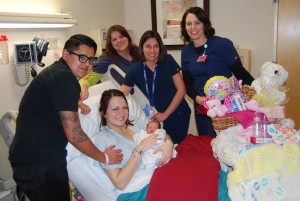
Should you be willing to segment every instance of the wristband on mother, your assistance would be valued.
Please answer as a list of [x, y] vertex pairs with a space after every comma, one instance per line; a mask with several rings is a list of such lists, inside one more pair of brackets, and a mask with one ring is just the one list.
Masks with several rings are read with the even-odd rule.
[[132, 152], [135, 158], [137, 156], [136, 153], [140, 155], [144, 154], [143, 153], [143, 150], [141, 149], [142, 150], [138, 150], [136, 147]]

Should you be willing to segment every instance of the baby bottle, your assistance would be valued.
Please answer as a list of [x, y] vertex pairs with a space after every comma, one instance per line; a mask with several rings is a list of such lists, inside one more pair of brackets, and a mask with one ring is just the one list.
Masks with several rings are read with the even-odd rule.
[[272, 139], [268, 132], [268, 127], [267, 127], [270, 123], [269, 119], [262, 113], [261, 123], [262, 125], [262, 137], [263, 135], [262, 143], [267, 143], [271, 141], [272, 141]]
[[253, 144], [258, 144], [267, 143], [272, 141], [272, 139], [268, 132], [268, 128], [267, 127], [270, 123], [268, 119], [265, 114], [260, 112], [256, 112], [254, 116], [252, 128], [252, 135], [250, 138], [250, 142]]
[[252, 127], [252, 136], [250, 138], [250, 142], [253, 144], [263, 143], [263, 125], [261, 120], [262, 120], [263, 113], [257, 112], [254, 115], [254, 117]]

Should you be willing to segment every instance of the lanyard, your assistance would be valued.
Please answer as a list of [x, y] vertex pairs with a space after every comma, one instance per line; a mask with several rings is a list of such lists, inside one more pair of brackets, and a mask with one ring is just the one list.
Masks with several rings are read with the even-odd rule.
[[149, 90], [147, 77], [146, 72], [146, 66], [145, 62], [143, 63], [144, 77], [145, 85], [147, 94], [150, 104], [150, 106], [153, 106], [154, 104], [154, 94], [155, 88], [156, 74], [157, 64], [155, 67], [152, 83], [152, 93], [150, 96]]

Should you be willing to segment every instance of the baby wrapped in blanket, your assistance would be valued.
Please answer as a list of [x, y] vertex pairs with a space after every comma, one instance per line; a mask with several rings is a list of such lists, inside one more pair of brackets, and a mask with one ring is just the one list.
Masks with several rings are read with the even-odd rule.
[[[161, 158], [162, 154], [161, 152], [154, 153], [156, 149], [160, 146], [165, 143], [166, 137], [166, 132], [165, 130], [160, 128], [160, 123], [159, 121], [155, 119], [151, 119], [148, 123], [145, 130], [142, 130], [134, 135], [134, 141], [138, 144], [144, 139], [150, 135], [153, 134], [158, 134], [158, 136], [159, 140], [153, 145], [151, 149], [147, 150], [144, 154], [142, 160], [142, 164], [146, 169], [157, 168], [158, 160]], [[173, 153], [173, 158], [176, 156], [176, 152], [174, 148]]]

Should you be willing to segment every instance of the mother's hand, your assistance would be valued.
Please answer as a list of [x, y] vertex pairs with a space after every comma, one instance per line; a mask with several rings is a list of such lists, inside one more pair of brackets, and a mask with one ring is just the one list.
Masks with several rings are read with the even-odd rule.
[[159, 139], [157, 134], [152, 134], [150, 135], [141, 141], [139, 145], [137, 147], [144, 152], [150, 149]]
[[159, 167], [164, 165], [168, 163], [173, 157], [173, 151], [174, 145], [170, 137], [167, 134], [166, 138], [166, 142], [161, 146], [157, 148], [154, 152], [154, 153], [158, 153], [160, 150], [162, 153], [162, 157], [159, 159], [158, 164]]

